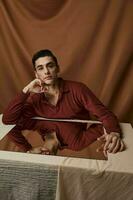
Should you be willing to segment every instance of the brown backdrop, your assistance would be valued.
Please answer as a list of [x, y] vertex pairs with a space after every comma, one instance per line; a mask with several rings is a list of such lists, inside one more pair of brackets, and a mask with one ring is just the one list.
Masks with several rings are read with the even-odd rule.
[[38, 50], [46, 48], [50, 49], [57, 55], [61, 69], [61, 76], [68, 79], [81, 81], [85, 83], [89, 86], [105, 105], [107, 105], [118, 117], [121, 122], [128, 122], [133, 123], [133, 86], [132, 82], [133, 76], [133, 22], [133, 0], [109, 0], [95, 0], [91, 1], [87, 0], [6, 0], [0, 0], [0, 89], [1, 93], [0, 98], [0, 112], [2, 113], [9, 100], [29, 82], [34, 78], [33, 70], [31, 62], [32, 55]]

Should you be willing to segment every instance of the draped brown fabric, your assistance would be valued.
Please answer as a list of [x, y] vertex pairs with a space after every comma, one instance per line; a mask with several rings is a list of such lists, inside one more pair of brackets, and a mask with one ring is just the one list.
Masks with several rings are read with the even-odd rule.
[[0, 89], [1, 93], [0, 98], [0, 112], [2, 113], [7, 104], [14, 96], [19, 91], [34, 78], [33, 68], [31, 62], [31, 58], [34, 53], [41, 49], [49, 49], [53, 51], [57, 57], [61, 68], [60, 76], [67, 79], [83, 82], [90, 87], [100, 100], [116, 114], [121, 122], [128, 122], [133, 123], [133, 86], [132, 82], [133, 76], [133, 22], [133, 0], [109, 0], [111, 1], [103, 0], [98, 1], [96, 0], [91, 1], [87, 0], [26, 0], [0, 0], [0, 85]]

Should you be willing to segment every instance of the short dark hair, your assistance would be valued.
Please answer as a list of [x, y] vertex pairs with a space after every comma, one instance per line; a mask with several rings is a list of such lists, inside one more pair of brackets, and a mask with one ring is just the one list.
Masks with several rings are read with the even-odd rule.
[[41, 50], [35, 53], [32, 58], [32, 63], [34, 67], [35, 70], [35, 62], [38, 58], [48, 56], [52, 57], [56, 65], [58, 66], [58, 62], [56, 57], [55, 56], [52, 52], [53, 51], [51, 51], [47, 49], [42, 49], [44, 50]]

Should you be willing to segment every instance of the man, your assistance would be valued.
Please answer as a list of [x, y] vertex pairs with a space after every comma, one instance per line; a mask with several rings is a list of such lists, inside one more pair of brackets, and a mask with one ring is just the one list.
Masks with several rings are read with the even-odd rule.
[[[51, 51], [47, 50], [41, 50], [35, 54], [32, 59], [36, 79], [32, 81], [23, 89], [21, 93], [16, 96], [10, 103], [6, 109], [3, 115], [3, 123], [8, 124], [16, 124], [16, 127], [10, 131], [8, 135], [11, 139], [25, 151], [33, 153], [55, 154], [60, 145], [61, 149], [65, 145], [74, 150], [79, 150], [85, 147], [97, 139], [102, 140], [105, 142], [103, 149], [104, 153], [110, 152], [111, 153], [115, 153], [124, 149], [124, 144], [121, 138], [121, 131], [116, 116], [105, 107], [96, 97], [90, 90], [89, 88], [82, 83], [71, 81], [64, 80], [58, 77], [59, 70], [59, 66], [56, 58]], [[65, 123], [60, 126], [54, 125], [55, 128], [47, 131], [46, 127], [47, 123], [33, 120], [32, 117], [38, 116], [43, 117], [49, 118], [86, 119], [90, 119], [90, 114], [95, 115], [103, 124], [108, 134], [103, 134], [103, 129], [101, 125], [93, 125], [88, 128], [82, 127], [84, 125], [70, 125], [69, 128], [71, 134], [67, 131], [61, 131], [64, 130], [68, 130]], [[44, 145], [41, 147], [33, 148], [24, 137], [20, 132], [25, 129], [39, 130], [44, 140]]]

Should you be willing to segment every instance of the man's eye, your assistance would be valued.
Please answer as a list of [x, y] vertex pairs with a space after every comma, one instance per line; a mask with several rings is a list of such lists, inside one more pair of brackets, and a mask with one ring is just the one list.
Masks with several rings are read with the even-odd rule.
[[54, 62], [53, 64], [49, 64], [48, 67], [51, 68], [55, 66]]
[[39, 67], [38, 70], [42, 70], [43, 68], [44, 67]]

